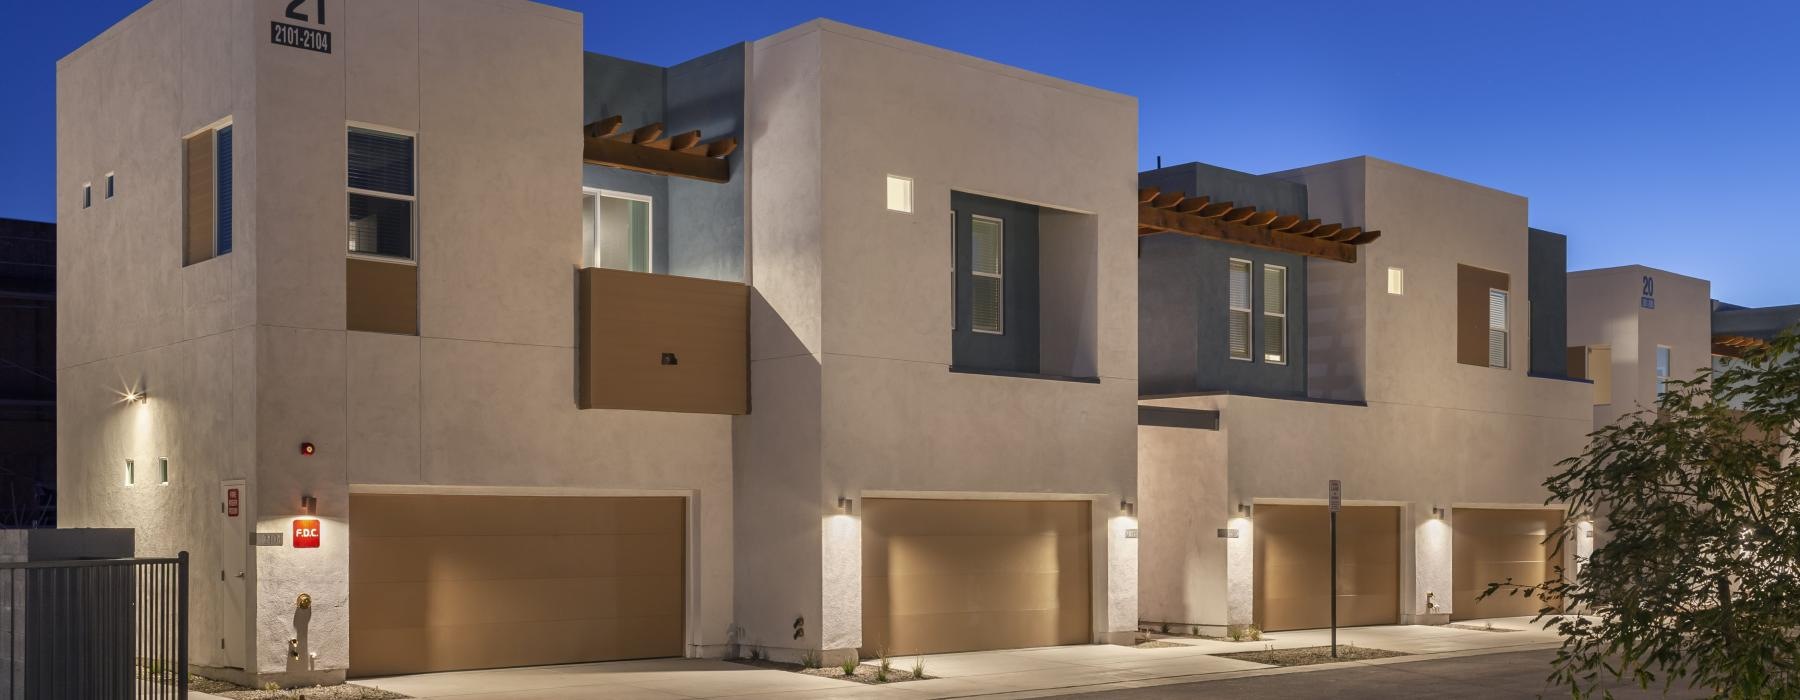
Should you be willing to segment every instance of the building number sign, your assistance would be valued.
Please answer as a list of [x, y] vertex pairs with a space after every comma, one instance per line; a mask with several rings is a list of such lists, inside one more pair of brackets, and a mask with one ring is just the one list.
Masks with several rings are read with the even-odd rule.
[[[327, 54], [331, 53], [331, 33], [322, 29], [278, 21], [271, 21], [271, 43], [284, 46], [309, 50]], [[288, 0], [283, 17], [301, 23], [315, 23], [321, 27], [326, 25], [326, 0]]]
[[1655, 286], [1653, 277], [1647, 275], [1642, 277], [1642, 291], [1640, 303], [1641, 307], [1645, 309], [1655, 309], [1655, 300], [1654, 296]]

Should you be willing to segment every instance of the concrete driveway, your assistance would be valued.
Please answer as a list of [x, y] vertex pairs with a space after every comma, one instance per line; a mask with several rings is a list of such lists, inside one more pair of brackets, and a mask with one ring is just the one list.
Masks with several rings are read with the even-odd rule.
[[[578, 698], [664, 699], [671, 698], [852, 698], [873, 697], [918, 699], [996, 695], [1029, 697], [1178, 684], [1204, 679], [1294, 672], [1217, 656], [1213, 654], [1322, 645], [1328, 641], [1328, 630], [1271, 633], [1260, 643], [1169, 638], [1175, 647], [1147, 649], [1107, 645], [1089, 645], [924, 656], [927, 680], [876, 686], [704, 659], [669, 659], [426, 674], [355, 681], [421, 698], [456, 698], [460, 700]], [[1546, 648], [1559, 642], [1555, 634], [1528, 626], [1522, 617], [1491, 621], [1500, 632], [1423, 626], [1386, 626], [1339, 630], [1339, 642], [1422, 655], [1457, 656], [1507, 650]], [[895, 657], [896, 668], [911, 669], [913, 657]], [[1385, 663], [1404, 663], [1421, 657], [1388, 658]]]

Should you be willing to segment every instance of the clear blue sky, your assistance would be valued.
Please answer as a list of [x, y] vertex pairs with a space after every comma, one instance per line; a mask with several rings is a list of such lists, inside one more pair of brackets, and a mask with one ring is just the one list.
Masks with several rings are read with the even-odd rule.
[[[1200, 161], [1258, 173], [1367, 153], [1530, 197], [1532, 225], [1570, 234], [1570, 265], [1575, 269], [1639, 263], [1713, 280], [1714, 297], [1746, 305], [1800, 303], [1800, 255], [1791, 205], [1800, 200], [1800, 3], [1343, 1], [1033, 2], [761, 2], [702, 0], [674, 3], [550, 0], [587, 13], [587, 49], [663, 65], [823, 16], [1139, 97], [1141, 163]], [[53, 219], [54, 62], [133, 10], [142, 0], [0, 1], [0, 216]]]

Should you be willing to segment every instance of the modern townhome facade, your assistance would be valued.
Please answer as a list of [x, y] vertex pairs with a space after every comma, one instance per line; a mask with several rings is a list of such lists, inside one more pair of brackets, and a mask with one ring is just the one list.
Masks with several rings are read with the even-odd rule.
[[788, 659], [1101, 642], [1136, 629], [1136, 278], [1132, 202], [1137, 117], [1133, 99], [822, 20], [664, 68], [583, 52], [581, 15], [520, 0], [366, 2], [155, 0], [58, 63], [59, 245], [58, 467], [65, 527], [134, 527], [140, 555], [192, 552], [191, 652], [199, 670], [242, 682], [315, 683], [370, 675], [634, 658], [762, 652]]
[[[1534, 613], [1539, 603], [1518, 597], [1475, 600], [1490, 581], [1542, 581], [1585, 543], [1558, 548], [1543, 535], [1569, 515], [1548, 500], [1542, 482], [1558, 460], [1580, 453], [1590, 426], [1590, 386], [1566, 375], [1564, 238], [1527, 227], [1527, 201], [1522, 197], [1364, 156], [1262, 176], [1196, 164], [1161, 168], [1140, 175], [1140, 411], [1139, 450], [1141, 611], [1146, 624], [1213, 631], [1255, 625], [1267, 631], [1327, 626], [1334, 595], [1342, 625], [1420, 623]], [[1341, 480], [1337, 589], [1330, 589], [1328, 481]]]

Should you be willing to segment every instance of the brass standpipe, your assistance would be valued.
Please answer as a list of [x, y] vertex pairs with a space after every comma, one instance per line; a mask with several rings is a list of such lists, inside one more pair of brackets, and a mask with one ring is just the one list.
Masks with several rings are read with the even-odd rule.
[[306, 593], [300, 593], [296, 600], [296, 607], [299, 609], [309, 609], [312, 603], [312, 599], [310, 595]]
[[[297, 609], [302, 610], [310, 609], [312, 602], [311, 594], [305, 593], [298, 594], [295, 604]], [[299, 641], [296, 637], [289, 640], [289, 650], [290, 658], [294, 660], [300, 659]]]

